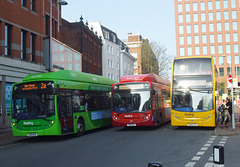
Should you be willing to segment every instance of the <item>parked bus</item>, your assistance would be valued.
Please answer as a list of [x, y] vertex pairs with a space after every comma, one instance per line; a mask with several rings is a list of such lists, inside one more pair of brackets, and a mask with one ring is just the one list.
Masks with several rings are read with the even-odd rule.
[[14, 84], [12, 88], [11, 109], [11, 121], [12, 131], [14, 136], [33, 136], [56, 135], [62, 135], [74, 133], [80, 136], [87, 130], [98, 128], [109, 125], [111, 125], [111, 87], [114, 81], [101, 76], [67, 70], [45, 73], [31, 74], [25, 77], [22, 82]]
[[112, 122], [114, 127], [121, 126], [126, 126], [124, 127], [133, 126], [156, 126], [164, 123], [170, 120], [170, 81], [154, 74], [142, 74], [144, 75], [122, 76], [119, 83], [113, 84], [112, 89]]
[[171, 91], [171, 126], [196, 126], [211, 127], [215, 127], [215, 122], [216, 117], [215, 108], [215, 73], [214, 62], [212, 58], [208, 57], [185, 57], [175, 58], [172, 65]]

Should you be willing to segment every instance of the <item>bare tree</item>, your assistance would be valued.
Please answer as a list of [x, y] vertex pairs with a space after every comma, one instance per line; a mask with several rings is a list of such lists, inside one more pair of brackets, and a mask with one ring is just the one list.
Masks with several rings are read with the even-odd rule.
[[160, 45], [160, 43], [154, 41], [150, 43], [150, 45], [154, 54], [158, 61], [159, 71], [159, 75], [165, 78], [169, 78], [171, 73], [171, 69], [170, 69], [172, 61], [173, 61], [174, 57], [174, 56], [169, 55], [166, 53], [167, 49], [167, 48], [163, 47], [165, 46]]

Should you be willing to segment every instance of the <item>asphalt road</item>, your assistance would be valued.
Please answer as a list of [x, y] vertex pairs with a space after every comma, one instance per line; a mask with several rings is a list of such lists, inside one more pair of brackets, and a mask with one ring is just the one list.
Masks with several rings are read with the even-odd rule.
[[107, 128], [91, 131], [81, 137], [68, 136], [58, 137], [38, 137], [30, 138], [6, 145], [0, 147], [0, 167], [26, 167], [30, 166], [41, 167], [54, 167], [52, 166], [65, 167], [77, 166], [80, 167], [146, 167], [150, 161], [155, 161], [162, 162], [163, 167], [182, 167], [186, 166], [203, 167], [207, 167], [213, 165], [212, 154], [214, 145], [223, 144], [225, 151], [225, 166], [238, 166], [240, 154], [239, 151], [240, 145], [239, 147], [240, 136], [214, 136], [214, 129], [202, 128], [177, 128], [171, 127], [170, 123], [158, 128], [117, 128]]

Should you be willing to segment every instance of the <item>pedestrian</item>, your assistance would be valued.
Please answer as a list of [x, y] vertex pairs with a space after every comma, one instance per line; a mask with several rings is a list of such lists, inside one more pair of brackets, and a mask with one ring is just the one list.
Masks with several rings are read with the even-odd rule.
[[223, 122], [225, 124], [224, 127], [228, 128], [227, 124], [229, 121], [229, 114], [228, 109], [226, 105], [226, 102], [223, 98], [223, 102], [221, 106], [223, 110], [221, 113], [221, 123], [220, 128], [223, 128]]
[[229, 99], [228, 98], [226, 105], [228, 107], [228, 111], [232, 122], [232, 101]]

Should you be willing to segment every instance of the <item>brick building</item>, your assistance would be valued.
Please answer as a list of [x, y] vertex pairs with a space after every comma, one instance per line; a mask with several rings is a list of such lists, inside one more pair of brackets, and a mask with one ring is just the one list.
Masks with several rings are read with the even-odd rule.
[[234, 79], [235, 84], [234, 88], [239, 90], [240, 68], [240, 52], [239, 48], [240, 44], [240, 40], [239, 36], [240, 32], [240, 14], [239, 12], [240, 8], [240, 4], [238, 0], [200, 0], [196, 1], [192, 0], [175, 0], [175, 13], [176, 35], [176, 39], [177, 57], [184, 56], [212, 56], [214, 60], [219, 73], [218, 78], [221, 87], [225, 87], [226, 88], [219, 91], [223, 92], [227, 92], [227, 78], [231, 72]]
[[137, 34], [135, 35], [131, 33], [128, 33], [128, 42], [127, 40], [126, 44], [129, 48], [129, 51], [132, 56], [137, 59], [134, 63], [134, 73], [135, 75], [142, 74], [142, 67], [141, 62], [142, 64], [141, 58], [142, 50], [142, 46], [143, 40], [141, 35]]
[[[22, 81], [23, 77], [31, 73], [44, 72], [46, 71], [43, 62], [44, 57], [43, 52], [43, 40], [49, 37], [50, 27], [50, 13], [51, 1], [47, 0], [1, 0], [0, 3], [0, 70], [0, 80], [1, 86], [0, 95], [1, 101], [0, 106], [2, 113], [9, 113], [11, 88], [12, 84], [18, 82]], [[61, 6], [56, 2], [60, 2], [57, 0], [53, 0], [52, 7], [52, 34], [55, 39], [61, 40]], [[5, 120], [3, 120], [4, 125]]]
[[92, 31], [88, 26], [84, 24], [83, 19], [81, 16], [80, 21], [81, 22], [69, 22], [63, 19], [62, 20], [62, 33], [63, 31], [62, 38], [62, 42], [68, 45], [69, 46], [82, 54], [82, 72], [90, 73], [100, 75], [102, 75], [102, 41], [95, 32]]

